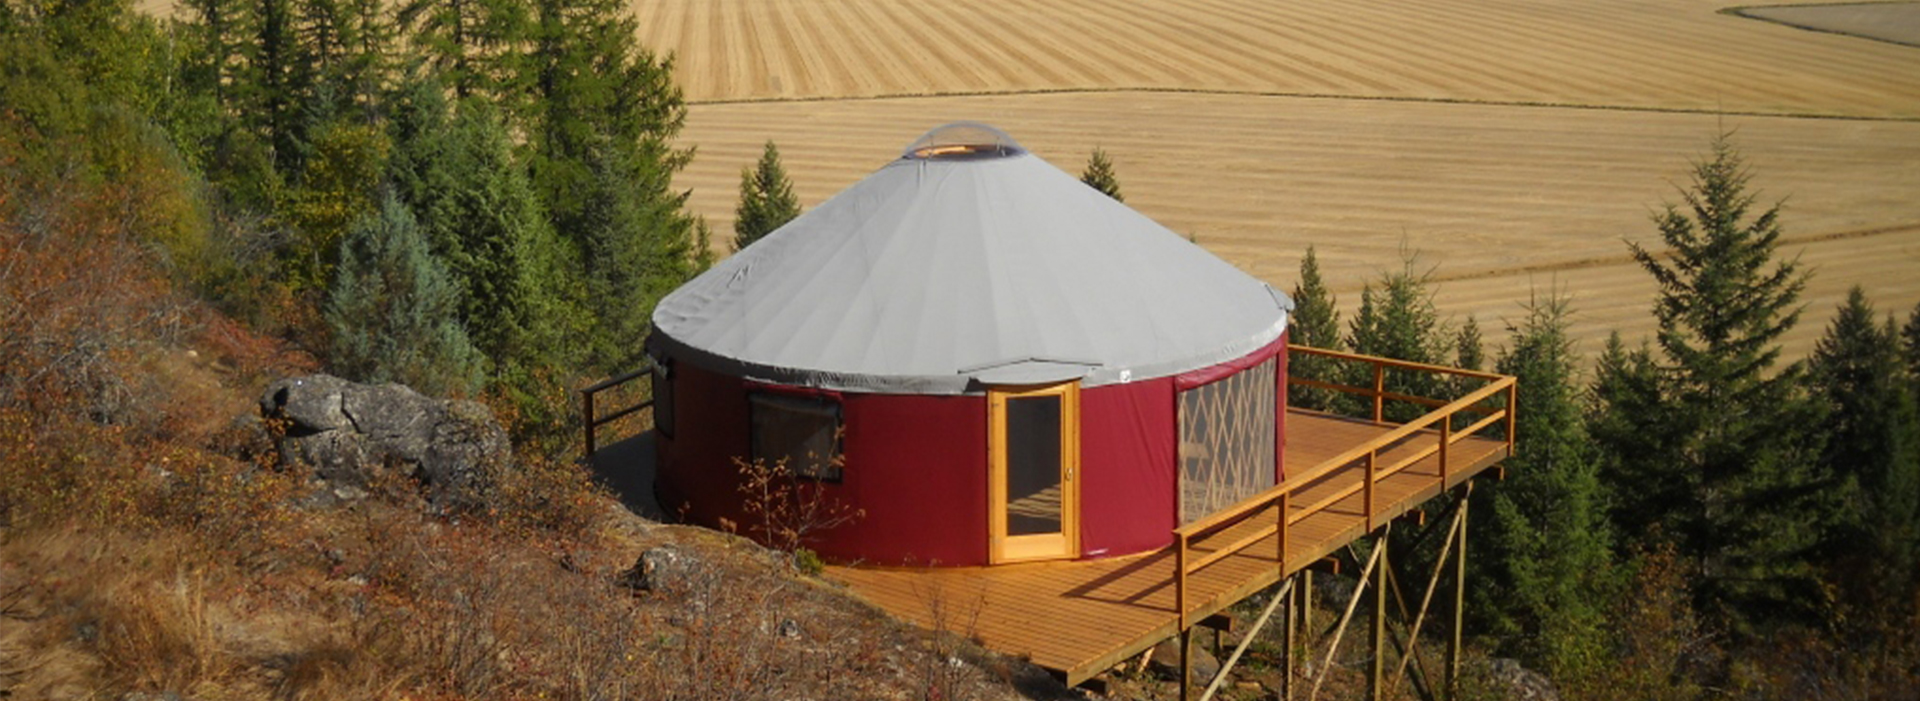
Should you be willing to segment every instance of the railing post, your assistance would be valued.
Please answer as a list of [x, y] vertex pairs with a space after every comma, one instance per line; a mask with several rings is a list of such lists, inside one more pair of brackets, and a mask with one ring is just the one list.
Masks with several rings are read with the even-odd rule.
[[1509, 380], [1506, 393], [1506, 419], [1505, 423], [1506, 435], [1509, 456], [1511, 456], [1515, 441], [1516, 433], [1517, 389], [1517, 382]]
[[592, 390], [582, 390], [583, 402], [583, 418], [585, 453], [590, 459], [596, 451], [595, 436], [594, 398]]
[[1450, 468], [1449, 463], [1449, 448], [1452, 441], [1451, 416], [1440, 422], [1439, 468], [1441, 481], [1441, 487], [1444, 491], [1449, 485], [1448, 481]]
[[1281, 493], [1278, 503], [1278, 515], [1276, 539], [1276, 567], [1279, 575], [1284, 576], [1286, 572], [1286, 558], [1289, 532], [1290, 510], [1290, 491]]
[[1376, 422], [1383, 422], [1383, 413], [1385, 365], [1381, 363], [1373, 362], [1374, 372], [1372, 396], [1373, 400], [1372, 409], [1372, 419]]
[[1367, 530], [1372, 531], [1375, 527], [1375, 507], [1374, 503], [1375, 471], [1377, 460], [1377, 450], [1370, 450], [1366, 458], [1364, 481], [1364, 513]]

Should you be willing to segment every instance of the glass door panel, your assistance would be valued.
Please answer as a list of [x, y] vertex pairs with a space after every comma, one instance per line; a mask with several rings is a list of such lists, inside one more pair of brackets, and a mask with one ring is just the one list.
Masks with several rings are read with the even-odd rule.
[[989, 390], [989, 495], [992, 562], [1066, 558], [1078, 556], [1078, 503], [1077, 474], [1079, 445], [1078, 389], [1077, 382], [1051, 386]]

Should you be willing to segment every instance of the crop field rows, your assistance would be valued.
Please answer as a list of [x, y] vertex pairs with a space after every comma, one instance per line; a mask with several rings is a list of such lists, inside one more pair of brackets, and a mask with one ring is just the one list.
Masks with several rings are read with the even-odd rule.
[[[804, 204], [817, 204], [891, 159], [923, 129], [956, 117], [997, 123], [1049, 162], [1075, 172], [1095, 144], [1114, 154], [1129, 204], [1280, 289], [1291, 289], [1304, 246], [1315, 245], [1327, 280], [1350, 310], [1363, 284], [1414, 251], [1422, 269], [1432, 268], [1442, 312], [1476, 318], [1490, 336], [1521, 313], [1530, 292], [1558, 286], [1576, 299], [1576, 336], [1595, 352], [1609, 329], [1643, 333], [1650, 325], [1651, 280], [1628, 259], [1627, 240], [1649, 242], [1656, 237], [1650, 214], [1664, 202], [1677, 202], [1689, 155], [1699, 153], [1717, 128], [1731, 128], [1748, 155], [1763, 204], [1786, 198], [1787, 255], [1799, 254], [1817, 272], [1808, 291], [1809, 319], [1788, 340], [1793, 353], [1809, 349], [1828, 311], [1858, 281], [1887, 309], [1908, 310], [1920, 295], [1920, 224], [1920, 124], [1691, 115], [1330, 100], [1112, 93], [1106, 94], [913, 99], [862, 103], [773, 103], [696, 107], [687, 138], [701, 147], [697, 162], [750, 163], [766, 139], [777, 141]], [[692, 204], [728, 235], [739, 172], [696, 167], [682, 181], [693, 190]]]
[[635, 0], [643, 44], [677, 54], [679, 81], [693, 101], [1114, 88], [1158, 88], [1826, 114], [1920, 116], [1920, 60], [1909, 48], [1814, 33], [1718, 13], [1723, 4], [1699, 0], [1478, 0], [1466, 2], [1179, 0], [986, 0], [964, 3], [918, 0]]
[[1883, 310], [1907, 313], [1920, 297], [1920, 145], [1920, 48], [1815, 32], [1720, 13], [1714, 2], [1629, 0], [1433, 3], [1172, 0], [1161, 2], [994, 0], [965, 6], [912, 0], [642, 0], [636, 3], [644, 43], [676, 54], [678, 76], [694, 103], [683, 140], [699, 154], [680, 180], [725, 249], [740, 175], [767, 139], [778, 143], [804, 205], [812, 207], [885, 163], [922, 131], [959, 118], [996, 123], [1054, 165], [1076, 173], [1096, 145], [1113, 155], [1128, 203], [1280, 289], [1291, 289], [1304, 247], [1316, 246], [1328, 281], [1350, 313], [1364, 284], [1412, 252], [1432, 275], [1444, 315], [1476, 318], [1491, 341], [1534, 294], [1558, 288], [1575, 299], [1575, 335], [1589, 357], [1614, 328], [1633, 341], [1651, 330], [1652, 281], [1628, 258], [1626, 240], [1653, 242], [1652, 211], [1678, 198], [1688, 165], [1718, 131], [1730, 131], [1752, 165], [1762, 205], [1786, 199], [1783, 251], [1813, 270], [1804, 320], [1786, 341], [1790, 356], [1806, 353], [1849, 286], [1861, 283]]

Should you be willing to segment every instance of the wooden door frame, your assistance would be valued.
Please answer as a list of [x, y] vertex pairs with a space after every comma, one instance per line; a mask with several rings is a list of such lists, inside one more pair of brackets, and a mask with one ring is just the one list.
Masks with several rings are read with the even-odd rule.
[[[988, 480], [989, 562], [993, 564], [1042, 560], [1072, 559], [1080, 556], [1080, 523], [1081, 423], [1079, 382], [1075, 380], [1058, 384], [996, 387], [988, 388]], [[1061, 397], [1061, 534], [1011, 536], [1007, 535], [1006, 453], [1006, 404], [1009, 399], [1053, 395]]]

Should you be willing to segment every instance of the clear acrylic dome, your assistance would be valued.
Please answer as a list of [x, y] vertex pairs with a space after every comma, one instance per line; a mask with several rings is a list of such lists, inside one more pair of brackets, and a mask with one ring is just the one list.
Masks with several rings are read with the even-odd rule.
[[984, 123], [963, 121], [950, 123], [931, 130], [914, 141], [903, 153], [903, 158], [916, 159], [949, 159], [1001, 157], [1022, 154], [1026, 151], [1004, 131]]

